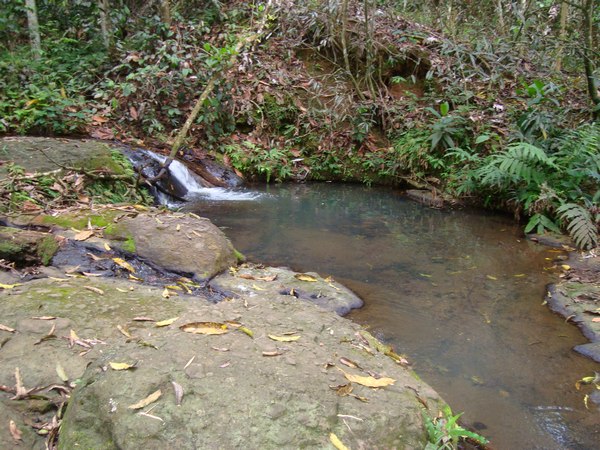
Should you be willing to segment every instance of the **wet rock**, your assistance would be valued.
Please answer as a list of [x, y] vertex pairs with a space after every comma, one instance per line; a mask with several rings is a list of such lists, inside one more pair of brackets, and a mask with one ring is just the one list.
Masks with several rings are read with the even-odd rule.
[[342, 316], [354, 309], [362, 307], [363, 301], [346, 287], [332, 280], [324, 279], [315, 273], [300, 274], [289, 269], [280, 267], [276, 268], [244, 264], [236, 272], [223, 273], [212, 280], [210, 286], [232, 295], [245, 295], [251, 298], [270, 300], [309, 303], [315, 304], [328, 311], [334, 312]]
[[2, 259], [16, 263], [17, 267], [27, 266], [39, 264], [48, 265], [59, 247], [58, 241], [52, 234], [28, 230], [22, 230], [14, 228], [4, 227], [0, 227], [0, 259]]
[[412, 189], [406, 191], [407, 197], [415, 201], [424, 205], [429, 206], [436, 208], [442, 208], [445, 204], [444, 198], [440, 196], [431, 191], [423, 189]]
[[[160, 289], [116, 279], [87, 279], [71, 278], [67, 281], [36, 280], [0, 293], [0, 315], [4, 325], [18, 327], [2, 350], [0, 384], [14, 386], [14, 369], [19, 366], [25, 388], [61, 383], [56, 367], [58, 361], [71, 380], [79, 379], [66, 410], [59, 440], [60, 449], [85, 448], [276, 448], [327, 447], [332, 431], [350, 448], [424, 448], [426, 438], [421, 416], [422, 401], [426, 401], [433, 416], [444, 403], [431, 388], [420, 381], [407, 369], [380, 353], [371, 354], [359, 349], [356, 334], [360, 326], [307, 302], [296, 301], [284, 303], [277, 298], [244, 296], [214, 305], [207, 303], [200, 297], [162, 298]], [[353, 392], [370, 400], [364, 404], [353, 397], [341, 397], [329, 386], [348, 383], [342, 371], [334, 367], [323, 370], [327, 361], [338, 361], [340, 356], [347, 356], [364, 368], [395, 379], [395, 384], [378, 390], [355, 384]], [[81, 339], [96, 339], [97, 343], [89, 349], [76, 345], [71, 348], [66, 330], [56, 332], [56, 338], [38, 343], [40, 335], [18, 329], [20, 323], [41, 314], [69, 321], [70, 327]], [[20, 429], [29, 430], [27, 448], [40, 448], [42, 439], [30, 433], [29, 422], [50, 420], [43, 408], [16, 408], [8, 392], [0, 392], [0, 420], [13, 418]], [[238, 321], [253, 332], [253, 338], [234, 328], [224, 335], [208, 336], [185, 333], [179, 327], [188, 322], [224, 320]], [[157, 320], [179, 317], [172, 325], [157, 328], [153, 322], [135, 322], [135, 316], [150, 316]], [[136, 410], [128, 408], [158, 390], [161, 398], [145, 408]], [[270, 341], [267, 334], [282, 335], [295, 330], [301, 337], [293, 342]], [[110, 369], [109, 362], [135, 363], [135, 369], [118, 371]], [[0, 427], [0, 447], [11, 448], [13, 444], [4, 427]], [[277, 356], [263, 356], [266, 342], [282, 354]], [[173, 381], [183, 388], [183, 400], [177, 405]], [[364, 376], [369, 373], [343, 366], [344, 371]], [[127, 339], [116, 326], [128, 331], [132, 337]], [[103, 294], [88, 290], [85, 285], [101, 289]], [[323, 330], [322, 317], [327, 317], [328, 330]], [[275, 319], [272, 326], [265, 321], [266, 316]]]

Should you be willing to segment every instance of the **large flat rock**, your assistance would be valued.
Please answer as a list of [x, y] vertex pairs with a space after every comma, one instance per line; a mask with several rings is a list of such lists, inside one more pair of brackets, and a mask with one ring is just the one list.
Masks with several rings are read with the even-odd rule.
[[[14, 386], [17, 366], [26, 388], [62, 383], [57, 363], [71, 380], [77, 380], [61, 428], [59, 448], [147, 449], [180, 448], [327, 448], [331, 432], [350, 448], [424, 448], [426, 438], [421, 412], [427, 403], [430, 415], [435, 416], [444, 401], [408, 369], [378, 351], [358, 334], [360, 326], [310, 303], [289, 295], [271, 296], [245, 295], [214, 305], [195, 295], [163, 299], [160, 288], [137, 285], [125, 280], [72, 278], [62, 280], [54, 278], [34, 281], [0, 292], [0, 322], [16, 332], [1, 331], [0, 385]], [[33, 407], [32, 399], [10, 400], [11, 394], [0, 391], [2, 418], [12, 420], [24, 431], [27, 447], [42, 448], [42, 438], [32, 433], [29, 424], [48, 420], [54, 411], [43, 413]], [[187, 323], [236, 321], [223, 335], [206, 335], [186, 333], [178, 327]], [[356, 382], [350, 383], [345, 374], [374, 378], [382, 376], [394, 379], [394, 384], [375, 389]], [[128, 407], [159, 390], [163, 393], [157, 401], [137, 411]], [[9, 448], [15, 443], [4, 425], [0, 430], [0, 447]], [[158, 321], [176, 317], [172, 324], [158, 328], [155, 322], [133, 320], [142, 316]], [[134, 369], [116, 371], [110, 368], [109, 362], [123, 362], [136, 365]], [[69, 341], [72, 331], [84, 342], [98, 342], [89, 349]], [[56, 338], [38, 341], [47, 334], [54, 323]], [[183, 395], [178, 405], [173, 382], [182, 388]], [[284, 342], [288, 336], [299, 336], [296, 341]], [[47, 393], [51, 400], [58, 394]]]

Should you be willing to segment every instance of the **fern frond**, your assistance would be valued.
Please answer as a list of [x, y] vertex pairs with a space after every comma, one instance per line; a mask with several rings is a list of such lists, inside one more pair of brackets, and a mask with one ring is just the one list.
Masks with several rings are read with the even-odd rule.
[[567, 223], [567, 230], [577, 246], [582, 249], [589, 249], [598, 246], [598, 228], [589, 211], [580, 205], [573, 203], [567, 203], [560, 206], [557, 210], [558, 215], [563, 221]]

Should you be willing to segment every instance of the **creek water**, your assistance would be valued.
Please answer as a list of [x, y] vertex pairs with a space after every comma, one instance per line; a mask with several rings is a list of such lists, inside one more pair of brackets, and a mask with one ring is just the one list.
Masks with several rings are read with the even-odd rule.
[[434, 210], [412, 202], [395, 190], [323, 183], [303, 185], [257, 186], [254, 201], [216, 200], [199, 196], [186, 208], [208, 217], [225, 231], [236, 247], [252, 261], [273, 265], [284, 265], [299, 271], [314, 271], [342, 282], [364, 299], [366, 306], [348, 315], [407, 356], [417, 373], [440, 393], [456, 412], [464, 411], [463, 420], [491, 440], [495, 449], [594, 449], [600, 441], [600, 413], [596, 405], [585, 408], [582, 393], [574, 388], [575, 381], [600, 369], [599, 365], [576, 354], [571, 347], [586, 341], [576, 328], [551, 312], [543, 303], [546, 284], [557, 280], [557, 273], [549, 269], [561, 253], [524, 240], [520, 229], [511, 218], [482, 212]]

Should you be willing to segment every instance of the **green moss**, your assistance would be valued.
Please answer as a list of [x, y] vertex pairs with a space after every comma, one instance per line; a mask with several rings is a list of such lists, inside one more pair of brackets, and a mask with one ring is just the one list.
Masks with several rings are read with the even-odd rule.
[[240, 252], [234, 248], [233, 251], [235, 256], [238, 263], [242, 263], [242, 262], [246, 261], [246, 257]]
[[110, 149], [110, 151], [101, 153], [94, 157], [82, 163], [84, 169], [91, 170], [101, 170], [109, 172], [116, 175], [127, 175], [134, 176], [134, 172], [130, 163], [122, 153], [114, 149]]
[[107, 227], [112, 225], [114, 217], [117, 215], [118, 211], [113, 211], [107, 210], [102, 215], [96, 214], [89, 214], [83, 213], [79, 215], [70, 215], [52, 216], [46, 215], [41, 218], [42, 223], [46, 225], [56, 225], [62, 228], [68, 229], [69, 228], [83, 229], [87, 227], [89, 221], [93, 227]]
[[133, 237], [128, 237], [122, 245], [122, 249], [127, 252], [131, 253], [135, 253], [136, 251], [136, 245], [134, 240]]
[[11, 255], [18, 254], [24, 250], [24, 247], [8, 241], [4, 240], [5, 241], [0, 241], [0, 257], [4, 259], [11, 259]]
[[48, 236], [40, 241], [37, 247], [37, 254], [41, 261], [44, 266], [49, 265], [53, 257], [58, 250], [59, 246], [58, 242], [54, 238], [53, 236]]

